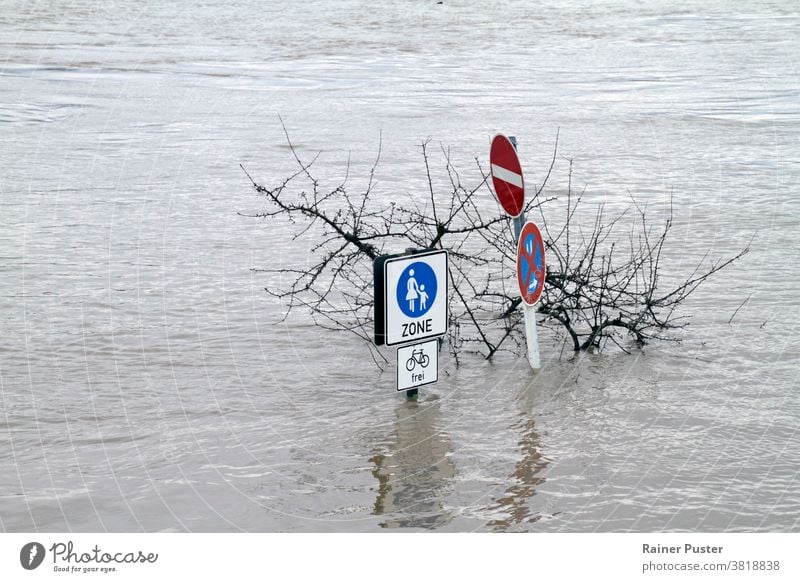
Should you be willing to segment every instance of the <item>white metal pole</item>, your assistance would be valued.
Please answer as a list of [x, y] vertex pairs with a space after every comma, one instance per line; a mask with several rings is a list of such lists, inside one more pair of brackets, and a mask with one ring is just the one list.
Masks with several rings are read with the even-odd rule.
[[527, 349], [528, 362], [533, 370], [537, 370], [541, 369], [540, 353], [538, 343], [537, 331], [535, 314], [536, 310], [536, 306], [531, 306], [523, 303]]

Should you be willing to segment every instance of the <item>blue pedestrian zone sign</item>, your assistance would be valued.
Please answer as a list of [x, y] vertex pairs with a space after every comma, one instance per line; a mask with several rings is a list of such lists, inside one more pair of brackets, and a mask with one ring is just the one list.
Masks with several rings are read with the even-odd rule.
[[432, 251], [394, 257], [379, 257], [375, 263], [376, 290], [375, 303], [375, 344], [380, 345], [393, 345], [407, 343], [443, 335], [447, 328], [447, 251]]
[[402, 313], [411, 318], [418, 318], [428, 313], [435, 302], [438, 287], [437, 278], [433, 270], [426, 262], [416, 261], [404, 269], [401, 274], [396, 289], [396, 299]]

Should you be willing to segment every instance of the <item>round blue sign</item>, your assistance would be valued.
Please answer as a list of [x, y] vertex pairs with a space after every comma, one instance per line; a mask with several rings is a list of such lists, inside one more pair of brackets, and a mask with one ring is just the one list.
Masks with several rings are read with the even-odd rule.
[[532, 222], [527, 222], [522, 229], [518, 243], [517, 254], [517, 277], [521, 297], [526, 304], [533, 305], [537, 303], [542, 293], [545, 280], [545, 260], [543, 239], [537, 226]]
[[404, 269], [399, 279], [396, 291], [396, 298], [400, 309], [407, 317], [416, 318], [423, 316], [428, 312], [435, 301], [438, 287], [436, 276], [433, 270], [427, 263], [419, 261], [413, 263]]

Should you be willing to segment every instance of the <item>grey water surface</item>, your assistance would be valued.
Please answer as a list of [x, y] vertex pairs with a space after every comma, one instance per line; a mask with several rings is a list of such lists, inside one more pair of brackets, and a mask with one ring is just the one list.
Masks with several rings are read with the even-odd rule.
[[[632, 2], [421, 1], [123, 2], [0, 0], [0, 531], [376, 531], [397, 528], [449, 531], [800, 531], [800, 342], [797, 338], [800, 313], [800, 6], [791, 1]], [[301, 312], [282, 322], [285, 306], [262, 291], [272, 277], [260, 269], [306, 264], [313, 241], [292, 239], [292, 224], [242, 217], [263, 207], [238, 165], [273, 185], [294, 170], [279, 114], [302, 156], [315, 156], [320, 177], [335, 185], [350, 161], [350, 187], [363, 189], [380, 144], [376, 195], [384, 200], [425, 196], [420, 142], [445, 145], [466, 179], [476, 179], [475, 157], [486, 163], [490, 138], [496, 131], [517, 135], [527, 182], [541, 184], [559, 134], [559, 152], [547, 194], [564, 197], [572, 158], [572, 182], [589, 204], [623, 209], [633, 195], [659, 219], [672, 202], [675, 224], [663, 263], [666, 282], [688, 275], [699, 261], [730, 257], [753, 240], [751, 253], [707, 282], [684, 306], [691, 325], [669, 342], [572, 358], [552, 332], [541, 331], [543, 370], [533, 375], [523, 357], [503, 353], [493, 363], [468, 354], [459, 367], [443, 352], [439, 383], [422, 388], [418, 402], [396, 395], [392, 370], [381, 375], [355, 337], [319, 331]]]

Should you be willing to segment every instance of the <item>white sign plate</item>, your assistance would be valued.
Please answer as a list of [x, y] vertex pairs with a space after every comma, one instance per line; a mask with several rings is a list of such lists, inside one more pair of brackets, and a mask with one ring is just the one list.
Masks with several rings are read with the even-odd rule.
[[438, 378], [438, 339], [399, 348], [397, 348], [397, 390], [401, 391], [436, 382]]
[[443, 250], [388, 259], [384, 264], [384, 297], [386, 345], [394, 345], [443, 335], [447, 328], [447, 301], [448, 291], [447, 252]]

